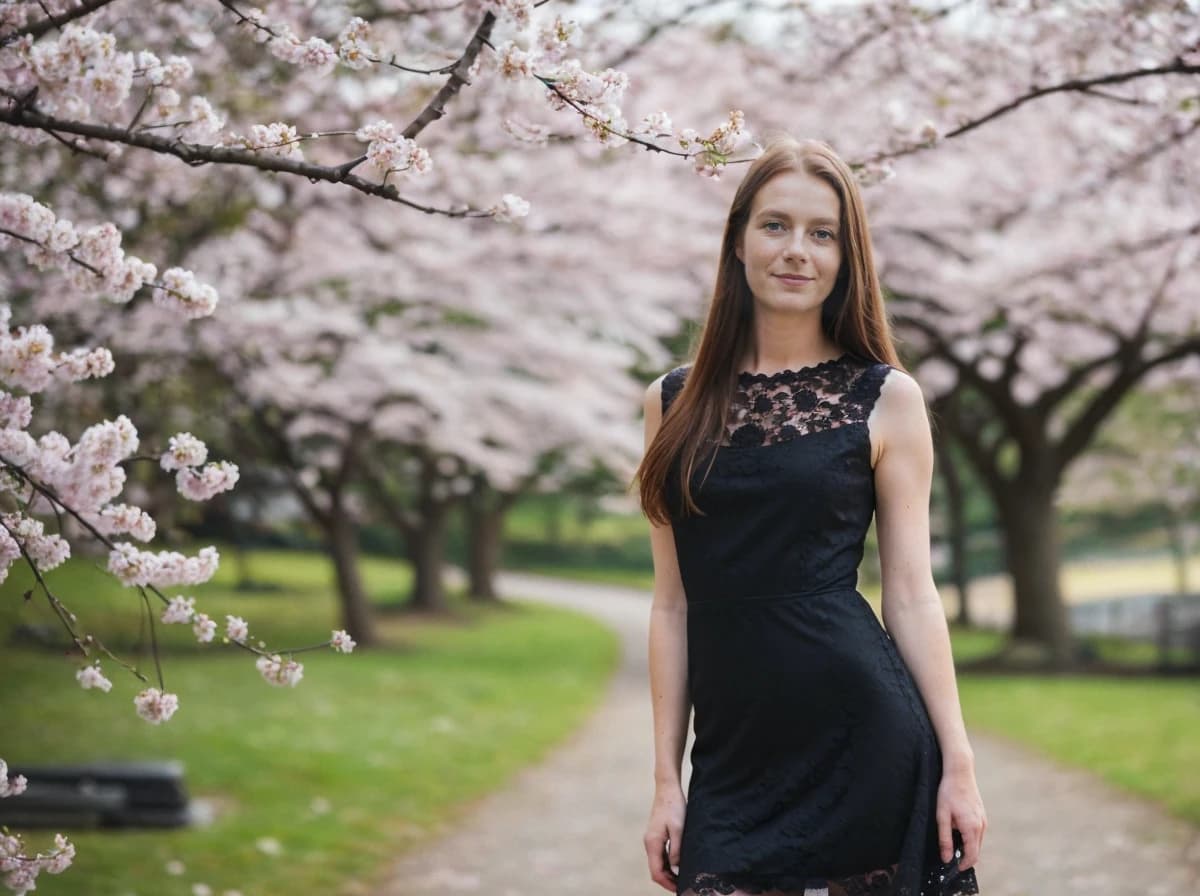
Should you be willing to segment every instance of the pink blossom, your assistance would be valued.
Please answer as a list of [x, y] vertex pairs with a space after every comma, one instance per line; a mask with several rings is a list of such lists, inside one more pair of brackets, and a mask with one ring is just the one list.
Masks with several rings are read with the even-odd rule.
[[165, 271], [153, 294], [154, 304], [180, 313], [188, 319], [198, 319], [212, 315], [217, 306], [219, 298], [215, 288], [210, 285], [199, 282], [192, 272], [178, 267], [174, 267]]
[[397, 136], [396, 128], [391, 122], [381, 119], [358, 128], [355, 133], [355, 138], [362, 142], [372, 142], [377, 140], [394, 141]]
[[55, 372], [59, 379], [69, 382], [102, 378], [113, 372], [115, 364], [112, 354], [107, 348], [84, 349], [78, 348], [69, 353], [64, 353], [59, 356], [59, 362]]
[[194, 467], [204, 464], [207, 459], [207, 448], [204, 442], [194, 436], [189, 432], [181, 432], [170, 437], [168, 441], [168, 449], [161, 455], [160, 464], [165, 471], [174, 471], [187, 467]]
[[485, 7], [499, 18], [508, 20], [520, 28], [526, 28], [530, 23], [534, 6], [532, 0], [485, 0]]
[[150, 541], [156, 533], [156, 523], [150, 515], [140, 508], [123, 504], [105, 506], [98, 515], [94, 514], [90, 515], [90, 522], [102, 533], [108, 535], [128, 534], [142, 542]]
[[514, 42], [510, 41], [496, 48], [499, 58], [497, 63], [500, 73], [506, 78], [513, 79], [529, 77], [534, 74], [534, 58], [533, 54], [520, 49]]
[[[43, 522], [17, 513], [8, 513], [1, 517], [6, 538], [14, 539], [29, 557], [40, 573], [54, 569], [70, 557], [70, 546], [61, 536], [54, 534], [45, 534]], [[12, 548], [0, 548], [0, 552], [7, 554]]]
[[195, 635], [198, 641], [202, 643], [208, 643], [212, 641], [214, 637], [217, 623], [206, 614], [202, 613], [197, 613], [194, 618], [193, 629]]
[[248, 637], [248, 625], [246, 621], [240, 617], [227, 615], [226, 636], [229, 640], [238, 643], [243, 643]]
[[544, 55], [554, 61], [558, 60], [571, 47], [578, 45], [581, 32], [576, 21], [564, 19], [560, 14], [552, 22], [542, 26], [538, 32], [538, 44]]
[[164, 551], [157, 553], [139, 550], [129, 543], [117, 543], [109, 555], [108, 570], [126, 585], [153, 585], [160, 587], [200, 584], [209, 580], [216, 571], [220, 558], [215, 548], [207, 547], [201, 550], [196, 557], [190, 558], [176, 552]]
[[497, 221], [508, 222], [528, 215], [530, 208], [530, 203], [518, 196], [510, 193], [503, 195], [500, 202], [491, 208], [490, 212]]
[[351, 638], [347, 632], [343, 630], [333, 630], [331, 637], [331, 646], [335, 650], [347, 654], [352, 652], [357, 642]]
[[27, 786], [27, 780], [24, 775], [19, 775], [10, 777], [8, 774], [8, 767], [5, 760], [0, 759], [0, 798], [18, 795], [24, 792]]
[[205, 143], [214, 141], [224, 126], [224, 119], [213, 107], [207, 98], [193, 96], [189, 100], [186, 115], [187, 122], [179, 127], [180, 137], [188, 142]]
[[304, 158], [299, 141], [299, 136], [294, 126], [281, 122], [275, 122], [268, 125], [254, 124], [249, 136], [233, 135], [232, 140], [253, 151], [261, 151], [267, 154], [300, 161]]
[[369, 143], [366, 155], [367, 159], [380, 174], [385, 176], [394, 172], [404, 172], [414, 174], [424, 174], [431, 170], [432, 162], [428, 152], [414, 141], [401, 136], [386, 136], [391, 130], [392, 126], [386, 122], [378, 122], [358, 130], [357, 135], [380, 134]]
[[373, 60], [379, 56], [379, 51], [370, 42], [370, 24], [358, 16], [351, 18], [339, 35], [337, 41], [337, 53], [342, 62], [351, 70], [362, 70], [373, 64]]
[[80, 668], [76, 673], [76, 677], [83, 689], [89, 689], [96, 688], [106, 692], [110, 691], [113, 683], [103, 675], [98, 663]]
[[161, 616], [161, 621], [165, 624], [181, 624], [190, 622], [196, 614], [194, 608], [195, 598], [178, 595], [170, 599]]
[[175, 694], [163, 692], [156, 688], [148, 688], [139, 693], [134, 699], [136, 710], [140, 717], [153, 724], [159, 724], [170, 719], [178, 708], [178, 699]]
[[75, 856], [75, 847], [62, 834], [55, 834], [55, 851], [48, 857], [43, 859], [43, 870], [51, 874], [59, 874], [70, 866]]
[[238, 480], [240, 471], [236, 465], [226, 461], [208, 463], [200, 472], [190, 468], [181, 468], [176, 475], [177, 489], [182, 496], [194, 501], [208, 500], [217, 494], [232, 489]]
[[264, 679], [270, 684], [281, 687], [286, 686], [295, 686], [303, 676], [303, 665], [291, 659], [283, 661], [279, 655], [259, 657], [256, 662], [256, 667]]

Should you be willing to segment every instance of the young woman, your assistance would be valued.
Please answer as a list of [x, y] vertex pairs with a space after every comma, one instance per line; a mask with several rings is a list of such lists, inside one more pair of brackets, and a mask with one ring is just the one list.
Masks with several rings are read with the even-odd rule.
[[[860, 194], [851, 171], [826, 143], [779, 138], [750, 166], [729, 209], [713, 298], [693, 361], [656, 379], [645, 392], [646, 450], [639, 472], [642, 506], [650, 520], [655, 579], [650, 631], [650, 674], [655, 732], [655, 795], [644, 839], [652, 880], [681, 896], [712, 894], [954, 896], [979, 893], [975, 871], [986, 821], [958, 699], [945, 615], [931, 573], [928, 512], [933, 460], [931, 433], [921, 389], [900, 365], [888, 325]], [[883, 626], [856, 587], [866, 532], [874, 514], [880, 553]], [[680, 768], [691, 708], [695, 713], [690, 782], [685, 800]]]

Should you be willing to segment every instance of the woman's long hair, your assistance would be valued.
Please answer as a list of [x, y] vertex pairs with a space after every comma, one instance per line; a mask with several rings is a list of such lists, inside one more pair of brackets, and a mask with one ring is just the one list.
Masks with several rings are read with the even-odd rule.
[[679, 490], [685, 512], [703, 514], [691, 495], [690, 481], [703, 445], [719, 441], [743, 357], [758, 355], [754, 343], [754, 302], [743, 265], [735, 250], [747, 224], [754, 197], [767, 182], [780, 173], [798, 171], [823, 179], [839, 196], [842, 261], [834, 287], [822, 306], [821, 323], [826, 336], [847, 353], [902, 369], [886, 315], [861, 195], [853, 172], [824, 141], [800, 140], [784, 135], [771, 140], [745, 174], [731, 204], [722, 241], [720, 259], [711, 303], [683, 389], [674, 399], [637, 471], [642, 509], [651, 521], [664, 526], [670, 522], [666, 480], [679, 460]]

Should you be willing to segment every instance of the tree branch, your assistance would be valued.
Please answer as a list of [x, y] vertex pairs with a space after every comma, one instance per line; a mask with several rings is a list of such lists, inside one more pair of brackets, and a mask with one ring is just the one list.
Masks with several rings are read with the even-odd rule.
[[944, 134], [936, 141], [922, 142], [895, 150], [878, 153], [865, 161], [876, 162], [912, 154], [939, 144], [943, 141], [963, 135], [1013, 111], [1029, 102], [1057, 93], [1074, 92], [1091, 94], [1097, 86], [1123, 83], [1147, 77], [1178, 74], [1187, 75], [1200, 74], [1200, 64], [1187, 63], [1181, 56], [1168, 63], [1151, 68], [1141, 68], [1085, 78], [1076, 78], [1045, 87], [1035, 87], [979, 117], [969, 120]]
[[401, 197], [395, 185], [367, 181], [340, 167], [325, 166], [271, 155], [264, 155], [249, 149], [186, 143], [181, 140], [162, 137], [141, 131], [133, 132], [115, 126], [62, 119], [39, 112], [19, 102], [14, 102], [8, 108], [0, 109], [0, 122], [19, 127], [49, 131], [57, 131], [135, 147], [175, 157], [193, 166], [208, 164], [232, 164], [288, 174], [316, 181], [345, 184], [362, 193], [383, 198], [422, 212], [455, 218], [488, 217], [490, 212], [475, 209], [452, 210], [426, 206]]
[[36, 21], [32, 24], [0, 36], [0, 48], [14, 42], [27, 35], [35, 39], [56, 28], [61, 28], [69, 22], [87, 15], [115, 1], [113, 0], [81, 0], [79, 5], [70, 10], [57, 15], [49, 14], [44, 18]]
[[412, 139], [434, 121], [443, 117], [445, 104], [459, 92], [463, 86], [469, 84], [467, 77], [469, 70], [483, 47], [487, 42], [495, 22], [495, 15], [489, 12], [483, 18], [466, 47], [451, 71], [448, 80], [418, 115], [402, 132], [406, 138]]

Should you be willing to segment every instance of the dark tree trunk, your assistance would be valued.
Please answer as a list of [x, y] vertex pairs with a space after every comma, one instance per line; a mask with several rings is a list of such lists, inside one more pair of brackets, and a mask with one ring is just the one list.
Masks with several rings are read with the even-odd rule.
[[1013, 579], [1015, 602], [1014, 638], [1039, 642], [1049, 648], [1051, 661], [1057, 666], [1068, 665], [1072, 657], [1069, 623], [1059, 581], [1061, 558], [1057, 514], [1054, 505], [1054, 488], [1038, 487], [1017, 482], [1008, 484], [1007, 494], [998, 497], [999, 514], [1004, 536], [1008, 567]]
[[413, 567], [414, 578], [410, 606], [415, 609], [442, 611], [448, 608], [443, 579], [445, 564], [447, 526], [449, 518], [450, 503], [432, 500], [424, 503], [419, 523], [409, 534], [407, 540], [410, 561]]
[[495, 583], [495, 575], [498, 569], [502, 542], [503, 523], [506, 506], [487, 506], [485, 501], [469, 504], [467, 508], [469, 595], [475, 601], [493, 601], [498, 599]]
[[946, 536], [950, 551], [951, 577], [959, 598], [955, 622], [963, 627], [972, 625], [969, 609], [969, 576], [967, 562], [967, 544], [965, 494], [956, 461], [944, 439], [937, 439], [934, 444], [937, 451], [938, 469], [944, 483], [948, 521], [948, 530]]
[[334, 562], [343, 626], [360, 647], [366, 647], [377, 643], [377, 635], [372, 611], [363, 586], [358, 563], [357, 528], [341, 506], [335, 501], [324, 526], [331, 556]]

